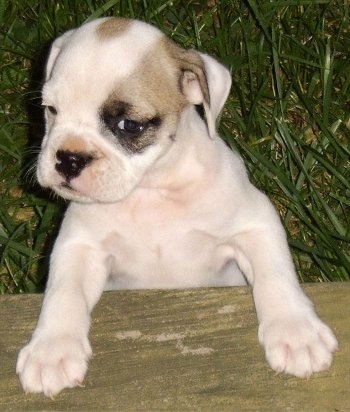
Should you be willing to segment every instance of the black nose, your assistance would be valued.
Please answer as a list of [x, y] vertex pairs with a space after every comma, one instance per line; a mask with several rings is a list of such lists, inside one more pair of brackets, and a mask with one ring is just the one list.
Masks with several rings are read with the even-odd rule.
[[91, 155], [83, 153], [76, 153], [64, 150], [58, 150], [56, 153], [57, 164], [56, 162], [55, 168], [59, 173], [61, 175], [68, 181], [78, 176], [85, 167], [91, 162], [93, 158]]

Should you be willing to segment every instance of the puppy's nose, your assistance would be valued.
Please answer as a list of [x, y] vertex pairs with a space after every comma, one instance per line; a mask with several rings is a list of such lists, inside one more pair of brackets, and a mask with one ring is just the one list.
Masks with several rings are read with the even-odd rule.
[[57, 162], [55, 168], [61, 176], [65, 177], [68, 181], [78, 176], [81, 172], [93, 159], [93, 158], [90, 154], [72, 152], [64, 150], [57, 150], [56, 155]]

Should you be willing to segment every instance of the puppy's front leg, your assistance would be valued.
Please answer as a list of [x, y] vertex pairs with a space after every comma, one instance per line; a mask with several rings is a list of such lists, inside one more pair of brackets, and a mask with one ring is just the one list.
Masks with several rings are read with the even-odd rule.
[[236, 247], [238, 262], [253, 287], [253, 292], [259, 323], [259, 340], [264, 347], [267, 360], [272, 368], [278, 372], [284, 372], [301, 377], [306, 377], [314, 373], [328, 368], [332, 361], [332, 354], [337, 348], [337, 341], [332, 331], [322, 322], [314, 311], [312, 303], [305, 295], [299, 285], [290, 253], [288, 247], [284, 231], [277, 215], [271, 206], [267, 205], [260, 223], [256, 229], [241, 234], [236, 237]]
[[24, 390], [28, 392], [42, 392], [47, 396], [54, 396], [66, 387], [73, 387], [82, 384], [87, 368], [87, 362], [92, 353], [88, 338], [91, 311], [101, 294], [106, 280], [107, 270], [106, 265], [97, 251], [83, 245], [57, 242], [51, 257], [51, 265], [48, 283], [41, 312], [37, 326], [28, 345], [21, 350], [17, 363], [17, 372]]

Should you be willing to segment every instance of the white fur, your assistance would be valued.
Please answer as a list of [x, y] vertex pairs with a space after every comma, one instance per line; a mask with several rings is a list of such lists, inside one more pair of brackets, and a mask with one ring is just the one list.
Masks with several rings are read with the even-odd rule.
[[[91, 351], [88, 338], [91, 311], [104, 289], [175, 288], [245, 284], [247, 280], [252, 285], [259, 323], [259, 340], [265, 349], [268, 362], [274, 370], [304, 377], [329, 367], [337, 342], [331, 330], [317, 317], [310, 302], [299, 287], [283, 228], [276, 212], [268, 199], [249, 182], [244, 166], [237, 154], [231, 152], [216, 134], [204, 123], [190, 104], [184, 108], [176, 125], [175, 139], [165, 139], [166, 130], [160, 129], [159, 140], [142, 154], [130, 155], [117, 148], [112, 140], [100, 134], [96, 112], [117, 81], [127, 77], [162, 35], [156, 29], [139, 22], [133, 23], [121, 36], [101, 43], [95, 34], [100, 19], [55, 41], [48, 63], [48, 77], [43, 92], [44, 104], [58, 107], [59, 113], [55, 119], [47, 114], [47, 130], [38, 164], [38, 178], [42, 184], [73, 200], [68, 209], [52, 253], [48, 284], [38, 324], [30, 342], [19, 354], [17, 371], [25, 392], [41, 392], [52, 397], [64, 388], [80, 385], [83, 381]], [[63, 179], [54, 169], [55, 152], [69, 135], [78, 136], [88, 148], [92, 148], [105, 157], [95, 175], [89, 176], [89, 168], [71, 182], [75, 193], [59, 187]], [[214, 124], [229, 93], [230, 79], [228, 71], [212, 58], [203, 54], [211, 100], [208, 112]], [[192, 97], [201, 100], [200, 90], [195, 88]]]

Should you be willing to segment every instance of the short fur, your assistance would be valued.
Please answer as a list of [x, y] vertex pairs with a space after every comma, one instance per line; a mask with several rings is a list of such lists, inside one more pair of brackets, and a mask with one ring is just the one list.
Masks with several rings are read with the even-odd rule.
[[[182, 50], [153, 27], [138, 21], [111, 18], [93, 21], [63, 35], [54, 42], [47, 64], [46, 82], [43, 88], [43, 104], [46, 108], [46, 132], [38, 162], [37, 174], [40, 184], [71, 200], [52, 253], [48, 283], [38, 324], [28, 345], [20, 351], [16, 371], [26, 392], [41, 392], [52, 397], [64, 388], [80, 385], [84, 378], [91, 352], [88, 336], [91, 311], [104, 289], [175, 288], [251, 284], [259, 322], [259, 340], [265, 349], [267, 361], [275, 371], [305, 377], [329, 367], [338, 343], [332, 332], [316, 315], [312, 305], [299, 286], [284, 232], [277, 213], [268, 199], [250, 183], [241, 159], [226, 146], [216, 133], [215, 122], [229, 93], [231, 81], [229, 72], [212, 57], [193, 51]], [[195, 108], [202, 104], [205, 113], [204, 120]]]

